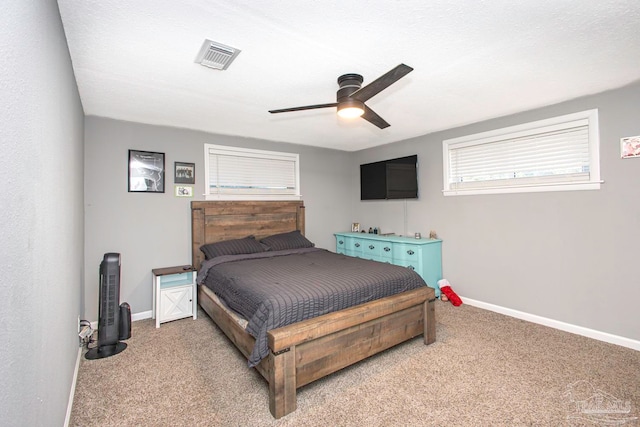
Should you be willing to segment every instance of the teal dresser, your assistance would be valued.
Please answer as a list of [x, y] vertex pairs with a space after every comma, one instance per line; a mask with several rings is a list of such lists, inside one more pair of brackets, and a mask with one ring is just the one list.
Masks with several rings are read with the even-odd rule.
[[364, 233], [344, 232], [346, 233], [335, 233], [336, 241], [336, 253], [403, 266], [416, 271], [425, 281], [428, 285], [436, 290], [436, 297], [440, 294], [437, 284], [438, 280], [442, 279], [442, 260], [441, 249], [442, 241], [438, 239], [419, 239], [395, 236], [386, 236]]

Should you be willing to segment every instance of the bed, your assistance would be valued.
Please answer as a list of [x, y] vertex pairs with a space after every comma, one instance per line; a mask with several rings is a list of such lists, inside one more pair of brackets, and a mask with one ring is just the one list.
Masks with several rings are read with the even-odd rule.
[[[269, 409], [274, 418], [279, 418], [296, 410], [296, 389], [416, 336], [422, 335], [425, 345], [435, 342], [434, 289], [424, 286], [414, 289], [266, 331], [268, 353], [254, 367], [269, 383]], [[277, 234], [298, 231], [303, 235], [305, 226], [304, 205], [302, 201], [194, 201], [191, 205], [192, 227], [192, 260], [194, 267], [200, 271], [207, 263], [200, 247], [206, 244], [244, 238], [251, 234], [258, 240]], [[198, 302], [203, 309], [249, 361], [256, 346], [256, 338], [247, 332], [233, 313], [223, 306], [213, 291], [206, 286], [198, 284]]]

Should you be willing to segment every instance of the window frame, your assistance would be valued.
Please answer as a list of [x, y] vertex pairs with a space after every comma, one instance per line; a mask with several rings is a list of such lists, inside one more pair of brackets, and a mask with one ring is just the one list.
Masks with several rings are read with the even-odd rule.
[[[443, 194], [447, 196], [512, 193], [558, 191], [593, 190], [600, 189], [600, 168], [598, 110], [592, 109], [527, 123], [464, 136], [445, 140], [443, 142]], [[485, 144], [492, 144], [510, 139], [535, 136], [554, 130], [563, 129], [563, 124], [569, 130], [571, 122], [583, 121], [587, 122], [589, 160], [589, 178], [577, 181], [569, 182], [565, 180], [554, 181], [547, 177], [540, 179], [548, 182], [528, 183], [524, 184], [515, 182], [509, 185], [501, 185], [491, 186], [488, 181], [478, 181], [483, 183], [475, 187], [465, 188], [455, 188], [450, 180], [451, 169], [450, 164], [450, 155], [453, 148], [464, 146], [479, 146]]]
[[[205, 193], [204, 191], [205, 200], [301, 200], [300, 187], [300, 179], [299, 154], [295, 153], [279, 152], [213, 144], [205, 143], [204, 148]], [[295, 178], [295, 185], [294, 194], [286, 193], [279, 193], [267, 192], [263, 193], [253, 192], [250, 194], [243, 194], [241, 189], [236, 193], [231, 190], [227, 189], [225, 193], [212, 193], [210, 183], [210, 166], [211, 150], [217, 151], [217, 155], [231, 155], [240, 157], [255, 158], [266, 160], [284, 160], [294, 162]]]

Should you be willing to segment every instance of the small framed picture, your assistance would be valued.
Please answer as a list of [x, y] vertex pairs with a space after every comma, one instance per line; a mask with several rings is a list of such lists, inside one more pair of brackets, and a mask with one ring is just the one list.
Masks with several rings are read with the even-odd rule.
[[178, 197], [193, 197], [193, 187], [191, 186], [177, 185], [175, 187], [175, 196]]
[[360, 232], [360, 224], [358, 223], [352, 223], [351, 231], [354, 232]]
[[621, 158], [625, 158], [640, 157], [640, 136], [621, 138]]
[[165, 159], [164, 153], [135, 150], [129, 150], [128, 161], [128, 192], [141, 192], [164, 193]]
[[174, 169], [174, 182], [177, 184], [195, 184], [195, 163], [175, 162]]

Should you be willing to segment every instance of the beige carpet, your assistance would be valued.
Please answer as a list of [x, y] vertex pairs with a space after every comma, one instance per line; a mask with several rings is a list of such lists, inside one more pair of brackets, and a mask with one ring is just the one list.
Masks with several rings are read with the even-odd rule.
[[268, 408], [268, 386], [260, 375], [246, 367], [246, 361], [202, 310], [196, 321], [185, 319], [164, 324], [157, 330], [152, 320], [134, 322], [127, 349], [123, 353], [106, 359], [91, 361], [83, 359], [80, 366], [71, 422], [75, 426], [471, 426], [485, 426], [640, 425], [640, 352], [567, 333], [465, 305], [458, 307], [436, 301], [437, 342], [427, 347], [417, 338], [298, 390], [297, 411], [278, 420], [273, 419]]

